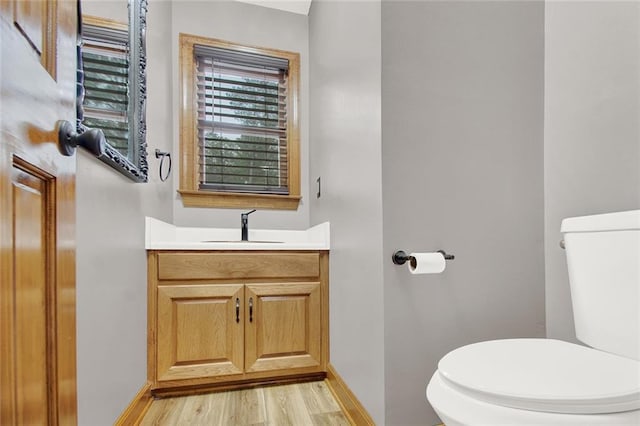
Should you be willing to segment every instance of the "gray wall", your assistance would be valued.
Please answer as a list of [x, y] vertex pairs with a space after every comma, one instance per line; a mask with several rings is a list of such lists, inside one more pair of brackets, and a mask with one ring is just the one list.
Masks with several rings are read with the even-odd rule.
[[[262, 212], [252, 215], [252, 225], [256, 227], [283, 228], [308, 228], [307, 176], [308, 170], [308, 66], [307, 17], [260, 7], [232, 2], [194, 2], [150, 0], [147, 27], [147, 67], [148, 87], [147, 116], [150, 183], [136, 185], [81, 150], [78, 155], [77, 191], [77, 282], [78, 388], [79, 421], [80, 425], [111, 425], [146, 381], [146, 255], [144, 249], [144, 215], [171, 222], [187, 226], [238, 226], [239, 212], [215, 209], [184, 209], [175, 191], [178, 185], [178, 146], [177, 63], [177, 35], [179, 31], [301, 52], [302, 94], [301, 112], [302, 186], [303, 203], [297, 212]], [[126, 21], [126, 2], [119, 0], [110, 2], [93, 0], [83, 3], [83, 13]], [[158, 178], [159, 163], [153, 155], [155, 148], [172, 152], [174, 160], [173, 178], [162, 184]], [[272, 31], [275, 25], [285, 28], [280, 32]]]
[[384, 342], [382, 258], [381, 131], [380, 71], [381, 67], [380, 36], [380, 3], [375, 1], [359, 2], [314, 1], [309, 14], [311, 89], [311, 159], [310, 166], [311, 192], [315, 193], [315, 178], [322, 177], [322, 197], [311, 199], [311, 224], [331, 221], [330, 320], [331, 362], [379, 425], [384, 423]]
[[[158, 182], [158, 160], [149, 156], [150, 182], [146, 184], [133, 183], [82, 150], [78, 150], [77, 188], [77, 316], [78, 412], [79, 424], [90, 426], [111, 425], [146, 381], [146, 255], [144, 249], [144, 216], [149, 215], [168, 221], [172, 220], [171, 184]], [[149, 153], [158, 148], [168, 151], [171, 147], [171, 121], [166, 119], [171, 115], [171, 92], [167, 90], [171, 81], [171, 56], [160, 54], [170, 42], [168, 32], [159, 31], [170, 23], [170, 3], [152, 1], [148, 12], [148, 97], [147, 108]], [[92, 2], [83, 4], [83, 12], [106, 17], [112, 10], [117, 19], [116, 3], [100, 2], [95, 9]]]
[[559, 231], [561, 220], [566, 217], [634, 209], [640, 208], [640, 2], [547, 2], [545, 15], [545, 216], [547, 333], [549, 337], [574, 340], [575, 336], [565, 257], [558, 245], [561, 235]]
[[[440, 422], [425, 398], [425, 389], [441, 357], [453, 348], [483, 340], [544, 335], [543, 170], [543, 126], [544, 2], [382, 2], [382, 147], [384, 239], [385, 395], [387, 425], [434, 424]], [[412, 276], [405, 267], [394, 266], [389, 259], [396, 249], [411, 251], [434, 251], [441, 248], [456, 255], [443, 274]]]
[[[171, 40], [173, 72], [173, 92], [176, 100], [179, 96], [179, 84], [178, 61], [179, 55], [178, 36], [181, 32], [246, 44], [292, 51], [300, 53], [301, 99], [300, 110], [301, 186], [302, 201], [297, 211], [273, 211], [263, 210], [253, 214], [249, 222], [252, 228], [293, 229], [307, 229], [309, 224], [308, 168], [309, 89], [308, 52], [308, 16], [227, 0], [215, 1], [177, 1], [172, 2]], [[247, 210], [196, 208], [184, 208], [178, 193], [174, 194], [173, 212], [176, 225], [189, 226], [239, 227], [240, 212]], [[179, 153], [179, 102], [173, 104], [174, 144], [173, 151], [177, 159]], [[179, 164], [174, 164], [176, 168], [174, 175], [174, 190], [179, 188]], [[166, 45], [163, 54], [169, 51]]]

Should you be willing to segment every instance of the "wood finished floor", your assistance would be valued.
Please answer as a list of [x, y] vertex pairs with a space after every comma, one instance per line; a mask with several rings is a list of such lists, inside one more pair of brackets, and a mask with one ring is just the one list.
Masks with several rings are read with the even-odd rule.
[[296, 426], [348, 426], [349, 423], [324, 381], [312, 382], [206, 394], [154, 400], [140, 426], [157, 425], [212, 425], [229, 426], [233, 425]]

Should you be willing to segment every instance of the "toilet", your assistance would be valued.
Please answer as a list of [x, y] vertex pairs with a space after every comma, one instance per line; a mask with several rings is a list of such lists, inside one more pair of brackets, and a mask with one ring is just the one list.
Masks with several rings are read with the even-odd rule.
[[561, 226], [566, 253], [576, 332], [576, 337], [587, 346], [551, 339], [509, 339], [480, 342], [455, 349], [442, 358], [426, 389], [428, 400], [445, 425], [640, 425], [640, 210], [564, 219]]

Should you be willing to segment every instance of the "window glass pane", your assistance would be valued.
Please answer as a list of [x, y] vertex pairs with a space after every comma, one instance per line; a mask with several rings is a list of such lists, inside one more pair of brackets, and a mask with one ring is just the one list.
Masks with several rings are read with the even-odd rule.
[[212, 56], [196, 55], [196, 78], [198, 90], [198, 116], [200, 188], [224, 191], [245, 191], [269, 193], [287, 193], [288, 180], [287, 147], [287, 91], [286, 70], [267, 69], [261, 66], [251, 67], [245, 61], [241, 66], [230, 62], [223, 62]]

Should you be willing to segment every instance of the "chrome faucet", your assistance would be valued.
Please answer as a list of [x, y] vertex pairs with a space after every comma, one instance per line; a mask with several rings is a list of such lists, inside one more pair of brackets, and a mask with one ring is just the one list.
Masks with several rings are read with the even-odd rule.
[[256, 209], [251, 210], [251, 211], [244, 213], [241, 214], [241, 240], [244, 241], [248, 241], [248, 215], [256, 211]]

